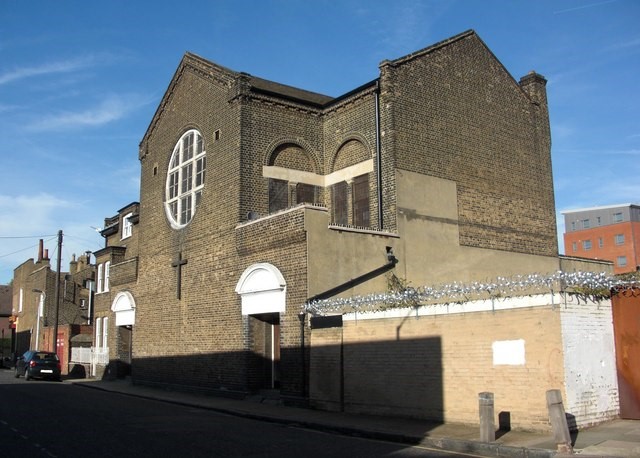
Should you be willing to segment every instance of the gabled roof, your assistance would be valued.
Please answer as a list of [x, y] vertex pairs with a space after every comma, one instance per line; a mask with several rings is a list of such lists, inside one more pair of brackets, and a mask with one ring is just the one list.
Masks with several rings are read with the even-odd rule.
[[[242, 72], [237, 72], [208, 60], [186, 51], [161, 101], [141, 142], [141, 147], [153, 130], [161, 114], [171, 98], [175, 85], [186, 68], [229, 88], [240, 80], [244, 80], [243, 89], [248, 94], [264, 95], [306, 105], [315, 109], [324, 109], [353, 95], [371, 88], [378, 84], [378, 78], [363, 85], [338, 97], [333, 97], [305, 90], [261, 78]], [[394, 60], [385, 60], [380, 63], [380, 68], [387, 66], [399, 66], [470, 37], [475, 38], [502, 68], [518, 88], [522, 90], [519, 84], [474, 31], [470, 29], [464, 32]], [[141, 158], [143, 154], [141, 150], [140, 154]]]
[[312, 104], [321, 107], [333, 100], [333, 97], [328, 96], [321, 94], [312, 92], [260, 78], [248, 75], [251, 87], [251, 91], [259, 92], [282, 97], [288, 99]]
[[183, 72], [188, 68], [205, 77], [230, 88], [237, 80], [244, 79], [246, 83], [245, 87], [249, 92], [268, 95], [320, 108], [333, 100], [333, 97], [301, 89], [261, 78], [242, 72], [237, 72], [215, 63], [190, 52], [186, 52], [181, 61], [154, 115], [141, 143], [149, 136], [165, 107], [169, 101], [174, 88]]

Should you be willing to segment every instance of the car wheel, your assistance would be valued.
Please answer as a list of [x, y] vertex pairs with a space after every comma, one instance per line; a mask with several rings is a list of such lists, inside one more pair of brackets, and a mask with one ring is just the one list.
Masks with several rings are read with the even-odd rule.
[[25, 370], [25, 374], [24, 374], [26, 382], [27, 380], [28, 382], [31, 378], [29, 374], [28, 370]]

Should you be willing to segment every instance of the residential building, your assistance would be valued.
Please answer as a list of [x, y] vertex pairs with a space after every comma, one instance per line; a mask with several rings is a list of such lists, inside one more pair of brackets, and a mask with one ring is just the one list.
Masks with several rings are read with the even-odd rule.
[[[13, 334], [12, 297], [12, 287], [9, 285], [0, 285], [0, 360], [1, 361], [6, 357], [9, 358], [13, 351]], [[3, 364], [0, 362], [0, 366]]]
[[[30, 349], [36, 349], [52, 351], [56, 349], [62, 365], [62, 373], [66, 374], [70, 371], [71, 355], [73, 340], [76, 336], [87, 333], [91, 322], [91, 283], [94, 276], [93, 267], [90, 262], [90, 252], [80, 255], [77, 260], [74, 254], [70, 262], [68, 271], [58, 273], [52, 269], [48, 254], [49, 250], [44, 248], [44, 243], [40, 239], [37, 260], [31, 258], [14, 269], [13, 286], [12, 313], [15, 319], [15, 351], [18, 356]], [[57, 328], [57, 338], [54, 342], [54, 335]], [[59, 296], [56, 301], [56, 292]]]
[[138, 274], [138, 227], [140, 207], [139, 202], [133, 202], [118, 210], [116, 215], [105, 219], [101, 234], [105, 239], [105, 247], [93, 253], [96, 259], [95, 308], [94, 318], [93, 358], [90, 372], [93, 377], [110, 377], [125, 376], [130, 373], [132, 344], [132, 327], [135, 321], [135, 302], [130, 292], [131, 287], [135, 284]]
[[564, 240], [565, 251], [567, 255], [612, 261], [614, 265], [614, 273], [619, 274], [636, 271], [640, 268], [640, 205], [634, 204], [622, 204], [563, 211], [565, 225]]

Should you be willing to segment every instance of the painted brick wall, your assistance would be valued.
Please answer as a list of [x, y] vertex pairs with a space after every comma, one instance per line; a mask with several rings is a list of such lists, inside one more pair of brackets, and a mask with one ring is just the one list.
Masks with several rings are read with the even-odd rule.
[[561, 323], [562, 327], [566, 393], [565, 402], [565, 410], [575, 417], [575, 421], [578, 426], [584, 426], [615, 418], [619, 411], [619, 406], [612, 310], [610, 301], [598, 303], [575, 299], [566, 303], [561, 310]]

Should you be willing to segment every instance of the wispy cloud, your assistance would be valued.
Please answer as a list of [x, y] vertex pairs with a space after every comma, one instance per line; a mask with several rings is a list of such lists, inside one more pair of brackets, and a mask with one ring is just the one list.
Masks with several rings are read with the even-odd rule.
[[[44, 192], [32, 195], [20, 195], [16, 196], [8, 195], [0, 195], [0, 235], [5, 236], [30, 235], [33, 234], [56, 233], [50, 224], [56, 212], [63, 210], [67, 211], [75, 206], [73, 203], [57, 197], [48, 193]], [[8, 247], [3, 247], [5, 252]]]
[[29, 131], [44, 131], [67, 130], [84, 127], [92, 127], [104, 125], [123, 118], [137, 109], [151, 102], [150, 98], [146, 98], [136, 95], [111, 95], [100, 102], [97, 106], [80, 111], [67, 111], [46, 115], [27, 125], [26, 129]]
[[24, 79], [39, 76], [44, 76], [53, 74], [70, 73], [85, 68], [89, 67], [95, 64], [95, 58], [91, 56], [87, 56], [69, 60], [46, 63], [41, 65], [35, 66], [16, 68], [12, 70], [6, 71], [0, 74], [0, 86], [5, 84]]
[[[102, 210], [83, 202], [78, 202], [44, 192], [31, 195], [14, 195], [0, 194], [0, 283], [4, 284], [10, 280], [13, 273], [13, 269], [29, 258], [35, 257], [38, 237], [45, 240], [45, 248], [49, 248], [49, 255], [54, 257], [56, 249], [56, 235], [59, 229], [64, 231], [64, 246], [62, 252], [62, 259], [65, 264], [69, 262], [73, 253], [82, 253], [88, 249], [93, 250], [101, 247], [101, 239], [89, 226], [93, 224], [99, 224], [104, 215], [101, 214]], [[61, 223], [59, 215], [65, 215]]]
[[576, 7], [569, 8], [556, 11], [553, 12], [553, 14], [562, 14], [580, 10], [596, 7], [616, 2], [618, 0], [606, 0], [608, 1], [603, 1], [589, 4], [583, 5]]
[[621, 41], [613, 44], [604, 49], [607, 51], [622, 49], [635, 48], [640, 47], [640, 38], [636, 38], [631, 40]]

